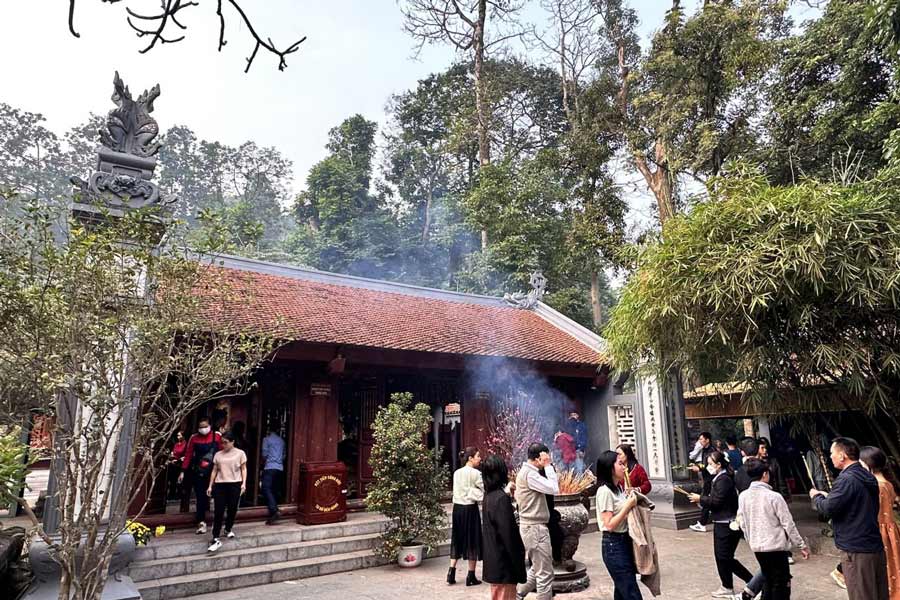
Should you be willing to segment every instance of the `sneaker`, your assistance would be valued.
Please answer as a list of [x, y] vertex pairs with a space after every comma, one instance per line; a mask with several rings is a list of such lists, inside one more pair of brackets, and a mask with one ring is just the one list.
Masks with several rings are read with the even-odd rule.
[[226, 537], [230, 539], [232, 539], [236, 537], [234, 532], [232, 531], [227, 531], [226, 533]]
[[196, 534], [205, 534], [207, 531], [207, 526], [205, 522], [201, 522], [196, 531]]
[[847, 589], [845, 579], [843, 574], [836, 569], [830, 573], [831, 578], [837, 585], [843, 589]]
[[214, 552], [218, 550], [222, 545], [221, 541], [217, 538], [216, 537], [208, 548], [208, 552]]
[[689, 527], [691, 530], [704, 533], [707, 532], [707, 528], [698, 521], [694, 524]]
[[713, 592], [712, 591], [711, 597], [716, 598], [720, 598], [731, 599], [735, 597], [734, 590], [729, 588], [725, 588], [720, 586], [720, 588]]

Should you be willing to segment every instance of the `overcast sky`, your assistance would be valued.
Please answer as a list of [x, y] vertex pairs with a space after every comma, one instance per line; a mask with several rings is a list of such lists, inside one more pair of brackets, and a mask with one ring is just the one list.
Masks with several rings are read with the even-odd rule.
[[[137, 38], [125, 22], [124, 5], [149, 13], [159, 9], [159, 0], [132, 0], [110, 5], [97, 0], [77, 0], [75, 22], [81, 39], [72, 38], [67, 29], [67, 3], [57, 0], [2, 1], [0, 7], [0, 101], [46, 116], [49, 127], [59, 133], [85, 120], [90, 112], [105, 114], [112, 106], [110, 99], [113, 71], [118, 70], [134, 94], [158, 82], [163, 90], [153, 113], [163, 130], [178, 123], [188, 126], [202, 138], [237, 145], [247, 140], [276, 147], [292, 160], [296, 190], [301, 189], [309, 168], [324, 156], [328, 130], [355, 112], [383, 124], [385, 103], [390, 95], [412, 88], [418, 79], [446, 68], [456, 57], [448, 46], [426, 47], [418, 59], [412, 58], [413, 42], [402, 28], [402, 16], [395, 0], [246, 0], [242, 2], [256, 29], [283, 45], [308, 35], [298, 52], [290, 57], [285, 72], [276, 70], [276, 57], [260, 52], [249, 74], [243, 73], [244, 59], [252, 49], [252, 40], [233, 12], [225, 12], [229, 23], [226, 49], [217, 53], [218, 23], [214, 0], [199, 0], [199, 6], [184, 10], [181, 21], [189, 27], [184, 42], [156, 48], [146, 54], [137, 53], [145, 42]], [[665, 0], [634, 0], [645, 39], [658, 27], [669, 2]], [[533, 0], [528, 15], [539, 15]], [[640, 211], [643, 203], [635, 196], [632, 203]]]

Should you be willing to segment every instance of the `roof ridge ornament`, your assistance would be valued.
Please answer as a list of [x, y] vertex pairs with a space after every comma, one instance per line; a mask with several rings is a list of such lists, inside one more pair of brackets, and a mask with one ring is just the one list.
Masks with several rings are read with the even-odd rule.
[[545, 293], [547, 281], [541, 270], [535, 270], [530, 277], [530, 283], [533, 289], [527, 293], [519, 292], [504, 294], [503, 299], [511, 306], [522, 309], [534, 309], [541, 301]]

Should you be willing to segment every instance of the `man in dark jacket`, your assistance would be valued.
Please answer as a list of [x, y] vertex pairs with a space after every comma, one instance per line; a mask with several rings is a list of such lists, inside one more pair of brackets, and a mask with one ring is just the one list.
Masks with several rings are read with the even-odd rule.
[[[741, 439], [739, 443], [740, 450], [742, 457], [742, 461], [746, 461], [749, 458], [755, 458], [758, 456], [759, 444], [755, 438], [747, 436]], [[735, 483], [738, 493], [742, 493], [749, 488], [751, 481], [745, 470], [742, 468], [735, 472]]]
[[833, 522], [835, 544], [841, 552], [841, 564], [850, 600], [888, 600], [888, 591], [886, 557], [877, 519], [879, 508], [879, 488], [876, 478], [859, 463], [860, 448], [857, 442], [850, 438], [839, 437], [833, 440], [831, 447], [831, 459], [834, 466], [841, 471], [829, 494], [812, 488], [810, 494], [818, 511]]

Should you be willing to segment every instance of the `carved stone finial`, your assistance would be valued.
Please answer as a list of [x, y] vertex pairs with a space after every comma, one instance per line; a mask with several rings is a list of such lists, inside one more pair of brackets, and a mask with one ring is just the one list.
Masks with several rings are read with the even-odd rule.
[[528, 309], [533, 309], [542, 299], [544, 295], [547, 281], [540, 270], [532, 273], [530, 279], [532, 290], [527, 293], [518, 292], [511, 294], [505, 294], [504, 299], [508, 304], [517, 308]]
[[[70, 178], [80, 197], [76, 202], [81, 205], [100, 203], [114, 209], [139, 208], [160, 203], [159, 189], [152, 179], [157, 162], [155, 156], [160, 147], [157, 137], [159, 133], [158, 123], [150, 115], [155, 100], [160, 94], [160, 88], [158, 84], [145, 91], [134, 101], [129, 89], [116, 71], [114, 78], [112, 100], [117, 106], [108, 113], [106, 129], [100, 131], [101, 145], [98, 149], [98, 167], [86, 181], [76, 177]], [[175, 199], [166, 199], [166, 204]]]
[[150, 114], [153, 110], [153, 102], [160, 94], [160, 88], [158, 84], [142, 93], [137, 100], [133, 100], [129, 89], [116, 71], [114, 78], [114, 92], [111, 99], [118, 107], [108, 112], [106, 130], [100, 130], [100, 138], [103, 145], [111, 150], [143, 157], [153, 157], [159, 150], [160, 144], [154, 141], [159, 132], [158, 124]]

